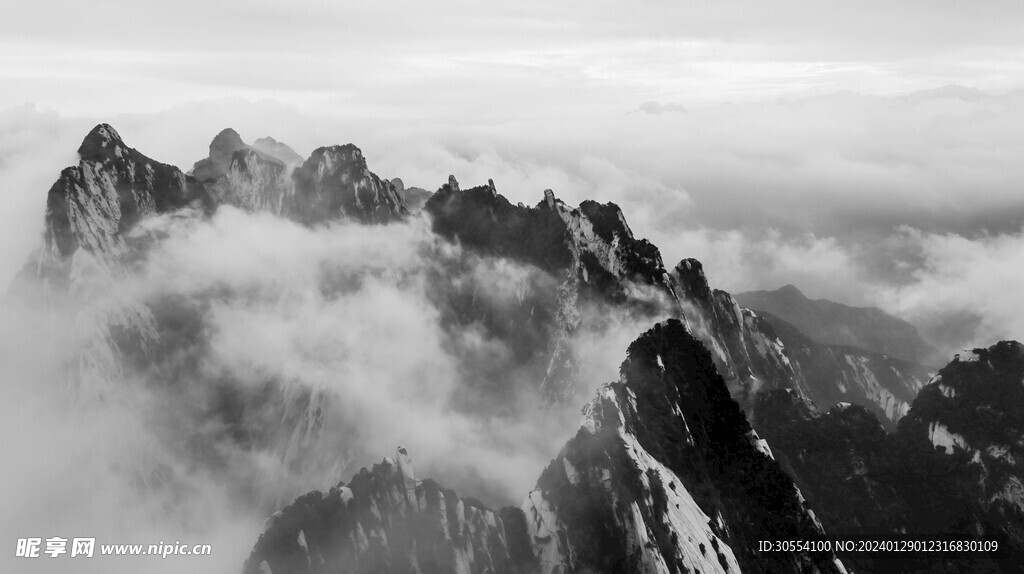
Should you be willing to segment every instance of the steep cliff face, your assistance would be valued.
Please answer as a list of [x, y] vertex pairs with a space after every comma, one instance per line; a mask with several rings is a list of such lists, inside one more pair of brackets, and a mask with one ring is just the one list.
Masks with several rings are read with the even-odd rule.
[[[635, 242], [615, 205], [589, 206], [592, 214], [608, 213], [608, 219], [620, 224], [596, 226], [582, 210], [568, 208], [548, 190], [543, 201], [533, 208], [512, 204], [497, 192], [494, 183], [462, 191], [453, 175], [429, 200], [424, 209], [431, 215], [435, 232], [476, 253], [489, 257], [506, 258], [535, 267], [552, 278], [558, 287], [544, 295], [544, 300], [525, 310], [532, 314], [537, 307], [549, 318], [550, 327], [542, 331], [537, 347], [547, 351], [546, 367], [540, 375], [542, 392], [553, 401], [564, 401], [571, 397], [579, 375], [579, 366], [569, 345], [569, 337], [579, 330], [588, 328], [586, 306], [613, 303], [636, 308], [657, 306], [658, 297], [666, 298], [669, 292], [665, 285], [660, 292], [643, 293], [629, 288], [636, 275], [665, 275], [656, 250], [639, 252], [628, 248]], [[487, 314], [487, 308], [466, 308], [465, 322]]]
[[210, 187], [220, 203], [235, 206], [245, 210], [278, 214], [282, 214], [286, 202], [292, 193], [293, 188], [289, 173], [284, 165], [252, 149], [235, 151], [228, 168], [224, 175]]
[[190, 205], [209, 209], [212, 205], [212, 199], [201, 183], [181, 172], [178, 168], [152, 160], [125, 144], [118, 133], [108, 124], [99, 124], [87, 135], [78, 150], [80, 161], [78, 166], [66, 168], [48, 192], [45, 222], [45, 241], [42, 265], [58, 264], [69, 259], [79, 248], [109, 262], [125, 253], [124, 234], [141, 219], [149, 215], [168, 212]]
[[666, 270], [658, 248], [646, 240], [635, 238], [618, 205], [585, 201], [576, 209], [557, 199], [550, 190], [536, 207], [515, 206], [497, 192], [493, 183], [461, 191], [453, 177], [428, 202], [424, 209], [433, 217], [434, 231], [478, 252], [512, 259], [535, 266], [553, 276], [561, 284], [552, 296], [556, 328], [548, 345], [552, 349], [542, 385], [547, 395], [561, 401], [570, 396], [579, 376], [577, 360], [566, 343], [572, 334], [589, 329], [603, 319], [594, 320], [587, 309], [615, 307], [635, 317], [653, 321], [667, 317], [683, 317], [714, 354], [716, 362], [737, 396], [752, 394], [765, 385], [772, 388], [797, 386], [802, 382], [793, 371], [777, 339], [756, 316], [740, 308], [726, 292], [712, 292], [696, 260], [683, 261], [673, 274]]
[[160, 342], [152, 313], [123, 292], [120, 283], [126, 272], [125, 266], [133, 251], [129, 244], [129, 232], [144, 217], [190, 207], [205, 210], [213, 208], [213, 199], [201, 183], [172, 166], [155, 161], [127, 146], [111, 125], [99, 124], [87, 135], [78, 150], [80, 161], [78, 165], [64, 169], [47, 194], [44, 240], [35, 273], [43, 294], [43, 303], [51, 313], [74, 316], [63, 318], [73, 331], [76, 353], [67, 359], [65, 386], [85, 397], [97, 396], [116, 386], [123, 378], [123, 357], [127, 355], [149, 356]]
[[887, 355], [910, 363], [942, 365], [946, 358], [922, 338], [914, 326], [877, 308], [854, 307], [823, 299], [813, 300], [807, 297], [791, 284], [774, 291], [754, 291], [737, 294], [736, 298], [746, 307], [775, 315], [795, 326], [817, 343], [859, 348], [877, 354]]
[[852, 347], [817, 344], [787, 322], [763, 312], [761, 318], [769, 323], [784, 345], [793, 366], [805, 384], [805, 395], [824, 411], [839, 403], [846, 402], [864, 406], [876, 415], [887, 429], [895, 430], [896, 424], [909, 410], [911, 404], [920, 390], [929, 380], [933, 371], [929, 367]]
[[310, 492], [270, 518], [245, 567], [245, 573], [362, 572], [471, 572], [565, 574], [572, 572], [628, 573], [739, 572], [846, 572], [833, 553], [761, 552], [756, 549], [759, 540], [824, 540], [825, 533], [795, 485], [775, 461], [767, 444], [753, 431], [716, 370], [711, 355], [679, 320], [670, 320], [645, 333], [630, 346], [618, 382], [604, 386], [586, 407], [580, 429], [543, 473], [520, 509], [489, 510], [471, 499], [460, 499], [429, 481], [416, 481], [407, 453], [400, 447], [396, 456], [326, 492]]
[[370, 171], [361, 151], [352, 144], [319, 148], [306, 160], [285, 144], [268, 137], [262, 138], [250, 146], [233, 130], [229, 128], [219, 133], [210, 144], [209, 156], [196, 163], [192, 173], [208, 187], [217, 204], [227, 204], [251, 211], [266, 212], [287, 217], [305, 224], [316, 224], [334, 220], [351, 219], [366, 223], [385, 223], [403, 218], [408, 212], [404, 199], [393, 184]]
[[872, 413], [861, 407], [843, 403], [823, 414], [791, 393], [768, 393], [759, 398], [754, 424], [771, 444], [775, 454], [804, 490], [829, 533], [839, 537], [908, 536], [925, 539], [996, 540], [1000, 545], [1000, 554], [978, 553], [969, 557], [919, 556], [904, 560], [859, 556], [848, 558], [853, 568], [876, 572], [884, 566], [894, 572], [916, 572], [935, 567], [944, 572], [1016, 572], [1024, 555], [1024, 515], [1022, 511], [1022, 472], [1018, 466], [1024, 437], [1021, 381], [1024, 377], [1024, 347], [1017, 343], [1007, 342], [963, 354], [940, 371], [922, 391], [894, 434], [887, 433]]
[[682, 303], [682, 312], [694, 332], [711, 351], [718, 367], [728, 383], [732, 396], [748, 409], [756, 395], [765, 390], [785, 388], [797, 389], [803, 396], [812, 394], [807, 381], [794, 369], [784, 345], [770, 325], [754, 312], [744, 308], [727, 292], [711, 289], [704, 273], [702, 264], [694, 259], [684, 259], [674, 269], [672, 275]]
[[536, 207], [516, 206], [497, 193], [493, 183], [461, 191], [453, 177], [424, 207], [432, 216], [435, 231], [479, 252], [517, 260], [547, 271], [561, 283], [551, 302], [556, 326], [550, 337], [551, 354], [541, 387], [556, 401], [570, 397], [580, 375], [577, 360], [566, 343], [573, 334], [589, 329], [594, 322], [587, 309], [594, 306], [615, 307], [634, 316], [654, 321], [669, 316], [685, 319], [694, 334], [709, 348], [734, 398], [749, 410], [760, 391], [792, 388], [826, 408], [842, 401], [861, 403], [882, 415], [891, 427], [906, 412], [913, 397], [929, 376], [926, 367], [856, 350], [816, 344], [783, 321], [745, 309], [728, 293], [710, 288], [699, 260], [685, 259], [667, 273], [658, 249], [645, 240], [635, 238], [618, 206], [585, 201], [577, 209], [566, 205], [549, 191]]
[[[38, 292], [41, 306], [67, 345], [61, 345], [60, 368], [69, 401], [99, 402], [119, 395], [119, 387], [131, 381], [159, 390], [172, 389], [184, 394], [187, 387], [219, 397], [202, 412], [181, 413], [182, 418], [202, 416], [234, 429], [240, 418], [270, 417], [259, 433], [239, 432], [236, 439], [247, 448], [264, 449], [280, 459], [287, 469], [298, 477], [332, 472], [339, 460], [305, 456], [312, 450], [324, 450], [323, 427], [339, 421], [324, 422], [327, 397], [308, 388], [280, 380], [240, 382], [204, 373], [196, 357], [210, 352], [208, 324], [212, 299], [238, 293], [195, 293], [190, 300], [131, 291], [159, 238], [151, 234], [145, 220], [161, 214], [187, 227], [204, 219], [220, 205], [229, 204], [248, 210], [294, 217], [292, 197], [293, 181], [288, 167], [270, 154], [248, 146], [233, 129], [223, 130], [211, 143], [208, 157], [196, 163], [194, 170], [199, 179], [147, 157], [125, 144], [113, 127], [102, 123], [90, 132], [79, 149], [80, 164], [65, 169], [48, 194], [44, 245], [35, 269], [19, 279], [19, 289]], [[342, 189], [334, 185], [344, 179], [360, 190], [376, 180], [355, 149], [357, 169], [338, 164], [323, 171], [322, 189], [326, 195]], [[380, 208], [363, 202], [364, 212], [326, 211], [331, 205], [304, 205], [304, 216], [320, 222], [343, 217], [373, 220], [380, 217]], [[286, 154], [279, 141], [273, 153]], [[274, 480], [255, 475], [254, 482]], [[257, 504], [276, 502], [258, 499]]]
[[293, 174], [295, 191], [286, 208], [291, 218], [306, 224], [314, 224], [341, 218], [349, 218], [365, 223], [385, 223], [403, 218], [408, 211], [403, 198], [389, 181], [381, 179], [369, 170], [361, 150], [351, 144], [318, 148]]
[[[919, 533], [915, 511], [905, 496], [905, 486], [890, 473], [899, 472], [895, 441], [875, 416], [863, 407], [843, 403], [823, 414], [809, 401], [787, 389], [760, 394], [752, 423], [771, 445], [774, 455], [806, 495], [830, 536], [839, 539], [849, 538], [892, 537], [904, 533]], [[874, 560], [853, 556], [845, 562], [855, 571], [876, 572]]]
[[920, 393], [908, 415], [899, 423], [899, 434], [914, 448], [930, 451], [960, 470], [966, 465], [969, 470], [960, 476], [970, 479], [968, 492], [972, 500], [980, 531], [1002, 538], [1012, 545], [1020, 558], [1024, 558], [1024, 469], [1024, 395], [1024, 345], [1014, 341], [1004, 341], [990, 347], [962, 353], [938, 373]]
[[586, 408], [580, 430], [545, 471], [523, 505], [533, 545], [545, 574], [568, 572], [846, 572], [830, 553], [758, 553], [756, 541], [782, 539], [821, 540], [825, 534], [790, 479], [772, 458], [771, 451], [749, 426], [738, 404], [732, 400], [709, 352], [676, 320], [669, 320], [641, 336], [631, 345], [618, 382], [606, 385]]
[[430, 480], [416, 480], [408, 452], [400, 446], [394, 458], [387, 458], [371, 470], [363, 469], [347, 484], [341, 483], [326, 492], [315, 491], [301, 497], [266, 521], [266, 531], [261, 535], [243, 569], [245, 574], [353, 573], [379, 574], [399, 573], [446, 574], [530, 574], [536, 571], [536, 562], [529, 550], [525, 521], [520, 510], [508, 507], [496, 513], [473, 499], [462, 499]]

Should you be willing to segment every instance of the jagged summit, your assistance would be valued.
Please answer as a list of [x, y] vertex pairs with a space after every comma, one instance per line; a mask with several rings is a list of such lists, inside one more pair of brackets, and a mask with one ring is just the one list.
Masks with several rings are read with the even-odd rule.
[[226, 128], [215, 136], [209, 146], [209, 156], [198, 161], [194, 165], [192, 172], [210, 191], [218, 204], [227, 204], [251, 211], [262, 211], [281, 215], [285, 197], [291, 194], [291, 184], [285, 162], [246, 143], [234, 129]]
[[402, 219], [407, 215], [408, 210], [404, 200], [392, 183], [379, 177], [369, 169], [362, 151], [352, 143], [342, 145], [334, 145], [317, 148], [305, 162], [295, 170], [292, 177], [296, 189], [287, 206], [290, 216], [305, 224], [315, 224], [338, 218], [347, 218], [366, 223], [385, 223]]
[[117, 131], [110, 124], [102, 123], [94, 127], [86, 136], [78, 149], [78, 153], [81, 159], [86, 160], [103, 161], [116, 154], [118, 148], [125, 148], [124, 143]]
[[789, 473], [802, 486], [829, 533], [837, 538], [911, 536], [922, 538], [998, 540], [1000, 555], [976, 554], [969, 560], [948, 561], [938, 570], [939, 557], [849, 556], [856, 572], [1019, 572], [1024, 550], [1024, 489], [1020, 464], [1024, 452], [1024, 345], [1008, 340], [992, 346], [964, 353], [945, 366], [918, 394], [908, 414], [900, 420], [896, 433], [888, 433], [870, 411], [858, 405], [838, 405], [822, 414], [805, 402], [778, 393], [763, 393], [757, 406], [755, 423]]
[[224, 129], [216, 135], [210, 144], [209, 149], [211, 158], [225, 158], [230, 156], [233, 152], [246, 146], [240, 135], [234, 129], [229, 127]]
[[821, 541], [826, 536], [796, 488], [749, 425], [737, 403], [733, 401], [709, 353], [677, 319], [657, 324], [630, 345], [617, 383], [606, 384], [585, 410], [580, 429], [543, 473], [523, 505], [535, 554], [541, 560], [543, 572], [660, 572], [678, 574], [689, 572], [846, 572], [831, 553], [760, 553], [755, 550], [757, 541], [777, 537]]
[[78, 150], [80, 161], [78, 165], [65, 169], [49, 191], [47, 201], [44, 266], [71, 255], [81, 246], [102, 259], [118, 256], [123, 250], [121, 235], [146, 215], [174, 210], [194, 203], [208, 209], [213, 205], [210, 196], [199, 182], [185, 175], [177, 168], [152, 159], [125, 144], [119, 133], [111, 125], [103, 123], [96, 126], [87, 134]]
[[284, 162], [245, 143], [237, 132], [231, 128], [225, 128], [214, 137], [209, 146], [209, 156], [195, 163], [191, 173], [199, 180], [209, 184], [216, 183], [218, 179], [223, 178], [232, 168], [232, 163], [236, 161], [246, 162], [246, 151], [257, 156], [258, 161], [268, 164], [279, 164], [283, 166]]
[[408, 450], [399, 446], [394, 457], [386, 458], [370, 470], [363, 468], [347, 484], [343, 482], [325, 492], [315, 491], [300, 497], [266, 521], [266, 526], [243, 569], [244, 574], [280, 574], [345, 573], [404, 574], [412, 572], [427, 574], [469, 573], [536, 574], [535, 560], [530, 552], [524, 516], [518, 508], [506, 508], [496, 512], [469, 498], [464, 499], [430, 479], [418, 480], [414, 477]]
[[686, 299], [696, 301], [703, 301], [710, 302], [713, 298], [713, 294], [703, 270], [703, 265], [699, 260], [692, 258], [684, 258], [674, 267], [674, 273], [684, 294]]

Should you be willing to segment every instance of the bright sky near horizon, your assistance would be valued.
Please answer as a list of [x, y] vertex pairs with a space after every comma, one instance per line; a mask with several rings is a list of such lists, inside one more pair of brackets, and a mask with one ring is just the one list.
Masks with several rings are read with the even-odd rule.
[[840, 91], [890, 95], [956, 83], [994, 92], [1024, 88], [1024, 3], [1018, 0], [862, 2], [783, 0], [768, 2], [642, 0], [637, 2], [595, 0], [488, 2], [445, 0], [438, 2], [213, 1], [185, 0], [170, 2], [111, 0], [100, 3], [56, 0], [7, 7], [0, 28], [0, 109], [27, 102], [68, 114], [151, 112], [193, 100], [232, 97], [274, 100], [320, 114], [387, 114], [389, 118], [483, 122], [593, 110], [632, 109], [647, 101], [688, 106], [728, 101], [745, 102], [784, 97], [805, 97]]

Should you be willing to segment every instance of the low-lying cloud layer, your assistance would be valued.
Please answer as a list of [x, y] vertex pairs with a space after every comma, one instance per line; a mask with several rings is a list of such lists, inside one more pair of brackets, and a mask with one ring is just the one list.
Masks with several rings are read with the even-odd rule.
[[[236, 570], [258, 533], [264, 516], [308, 490], [328, 488], [405, 445], [421, 474], [494, 505], [518, 504], [579, 422], [579, 410], [599, 384], [614, 380], [627, 343], [650, 324], [605, 310], [599, 325], [567, 341], [581, 359], [580, 383], [565, 404], [545, 404], [538, 390], [548, 351], [524, 358], [521, 338], [556, 326], [523, 322], [552, 301], [561, 278], [506, 260], [475, 256], [433, 234], [425, 217], [383, 227], [344, 223], [312, 229], [280, 218], [223, 207], [210, 219], [189, 211], [145, 220], [130, 235], [129, 244], [149, 247], [116, 286], [118, 300], [142, 304], [153, 310], [162, 338], [141, 361], [129, 353], [119, 373], [98, 368], [115, 386], [67, 387], [70, 372], [95, 356], [80, 354], [94, 332], [81, 324], [93, 305], [90, 301], [40, 300], [39, 289], [13, 290], [4, 300], [0, 362], [6, 395], [0, 411], [4, 436], [27, 438], [9, 442], [1, 455], [20, 462], [3, 476], [1, 511], [10, 519], [0, 535], [12, 540], [32, 536], [94, 536], [104, 543], [181, 542], [214, 545], [215, 558], [108, 559], [86, 564], [98, 571], [179, 571], [183, 567], [207, 572]], [[83, 283], [75, 290], [103, 295], [103, 290]], [[45, 572], [54, 563], [30, 563]]]

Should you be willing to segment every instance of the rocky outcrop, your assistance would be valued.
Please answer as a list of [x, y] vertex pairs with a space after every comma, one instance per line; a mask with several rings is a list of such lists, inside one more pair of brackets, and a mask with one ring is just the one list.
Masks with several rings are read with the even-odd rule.
[[290, 173], [284, 161], [245, 143], [233, 129], [228, 128], [219, 133], [210, 144], [208, 157], [196, 162], [192, 173], [204, 183], [218, 205], [231, 205], [246, 210], [282, 214], [285, 198], [291, 195], [292, 187]]
[[744, 308], [727, 292], [712, 289], [708, 284], [701, 262], [694, 259], [684, 259], [674, 268], [672, 275], [680, 300], [682, 311], [693, 331], [711, 351], [718, 367], [728, 383], [732, 396], [748, 409], [757, 394], [765, 390], [791, 388], [806, 396], [812, 395], [807, 382], [794, 368], [784, 345], [770, 325], [754, 312]]
[[196, 163], [193, 171], [207, 186], [218, 204], [227, 204], [251, 211], [266, 212], [287, 217], [308, 225], [346, 219], [367, 223], [385, 223], [403, 218], [408, 212], [403, 198], [391, 182], [381, 179], [369, 170], [361, 151], [353, 145], [323, 147], [315, 150], [310, 158], [304, 161], [290, 147], [269, 137], [262, 138], [252, 146], [246, 144], [234, 130], [227, 128], [216, 136], [211, 144], [209, 157]]
[[403, 218], [408, 211], [403, 198], [389, 181], [383, 180], [369, 170], [362, 152], [354, 144], [318, 148], [293, 174], [295, 191], [286, 207], [289, 217], [305, 224], [316, 224], [337, 219], [350, 219], [365, 223], [385, 223]]
[[235, 152], [252, 148], [245, 143], [234, 129], [226, 128], [217, 134], [209, 145], [209, 156], [196, 162], [191, 170], [191, 174], [202, 182], [207, 183], [212, 182], [223, 176], [227, 171]]
[[497, 192], [493, 183], [461, 191], [453, 178], [430, 199], [424, 209], [431, 214], [435, 231], [477, 252], [514, 260], [535, 266], [553, 276], [561, 284], [553, 296], [555, 327], [548, 345], [552, 350], [542, 384], [546, 394], [559, 401], [571, 396], [580, 369], [566, 343], [572, 334], [589, 328], [587, 307], [614, 307], [651, 322], [668, 316], [683, 317], [712, 351], [736, 396], [755, 393], [761, 386], [786, 387], [798, 385], [800, 381], [790, 367], [781, 345], [754, 315], [741, 309], [727, 293], [711, 291], [697, 261], [690, 259], [679, 265], [689, 268], [669, 274], [664, 265], [659, 250], [648, 241], [635, 238], [620, 208], [614, 204], [585, 201], [577, 208], [566, 205], [549, 190], [535, 207], [512, 204]]
[[774, 315], [790, 323], [819, 344], [853, 347], [877, 354], [885, 355], [910, 363], [940, 366], [947, 358], [922, 338], [914, 326], [877, 308], [854, 307], [823, 299], [811, 300], [792, 285], [787, 285], [775, 291], [755, 291], [737, 294], [736, 299], [746, 307]]
[[445, 574], [530, 574], [536, 571], [536, 562], [530, 553], [524, 517], [519, 509], [507, 508], [495, 513], [474, 499], [462, 499], [430, 480], [417, 480], [408, 452], [400, 446], [394, 458], [387, 458], [371, 470], [363, 469], [348, 483], [341, 483], [326, 492], [315, 491], [301, 497], [266, 521], [265, 532], [261, 535], [243, 569], [245, 574], [355, 573], [378, 574], [400, 573]]
[[1006, 540], [1016, 551], [1018, 557], [1024, 557], [1024, 415], [1024, 345], [1014, 341], [1004, 341], [990, 347], [961, 353], [937, 374], [918, 396], [910, 412], [899, 424], [899, 433], [912, 448], [933, 453], [959, 470], [968, 469], [959, 477], [966, 482], [980, 532]]
[[895, 434], [888, 434], [873, 413], [860, 406], [841, 403], [823, 414], [791, 392], [766, 393], [759, 398], [754, 424], [771, 444], [774, 454], [802, 488], [830, 535], [847, 538], [873, 537], [997, 541], [999, 553], [975, 553], [969, 556], [919, 555], [906, 558], [853, 555], [847, 559], [854, 570], [905, 572], [933, 571], [954, 572], [1017, 572], [1024, 554], [1024, 490], [1020, 489], [1024, 475], [1018, 465], [1024, 443], [1024, 386], [1024, 345], [1005, 341], [990, 348], [964, 353], [944, 368], [923, 388]]
[[87, 135], [78, 150], [80, 164], [65, 169], [48, 192], [42, 265], [57, 264], [70, 258], [79, 248], [107, 261], [117, 257], [125, 252], [124, 234], [145, 216], [166, 213], [190, 205], [208, 209], [212, 207], [212, 199], [201, 183], [181, 172], [178, 168], [158, 162], [127, 146], [116, 131], [109, 124], [99, 124]]
[[791, 479], [780, 469], [766, 443], [752, 430], [738, 404], [732, 400], [710, 354], [679, 320], [668, 320], [644, 334], [629, 347], [619, 382], [605, 385], [585, 410], [580, 429], [543, 473], [521, 508], [493, 512], [471, 499], [461, 499], [430, 481], [416, 479], [406, 450], [326, 492], [310, 492], [270, 518], [245, 567], [246, 574], [325, 572], [471, 572], [564, 574], [572, 572], [630, 573], [737, 572], [846, 572], [832, 552], [759, 552], [759, 540], [824, 540], [825, 534]]
[[48, 312], [64, 316], [62, 320], [72, 328], [75, 352], [67, 360], [65, 385], [80, 397], [94, 397], [108, 391], [123, 379], [123, 356], [149, 356], [160, 340], [152, 313], [123, 292], [121, 282], [126, 273], [126, 261], [133, 255], [127, 239], [131, 229], [145, 217], [189, 207], [207, 211], [213, 208], [213, 199], [201, 183], [172, 166], [158, 162], [127, 146], [111, 125], [101, 124], [91, 130], [78, 149], [79, 165], [64, 169], [48, 192], [43, 245], [34, 274]]
[[[280, 416], [274, 426], [253, 439], [257, 446], [272, 451], [298, 474], [306, 472], [305, 452], [320, 445], [324, 395], [281, 381], [259, 382], [259, 392], [250, 393], [232, 381], [212, 380], [188, 361], [175, 361], [177, 353], [203, 351], [206, 294], [197, 294], [194, 301], [140, 300], [138, 291], [129, 290], [130, 278], [156, 241], [143, 221], [158, 214], [181, 219], [204, 218], [222, 204], [285, 216], [294, 216], [293, 181], [288, 167], [279, 159], [246, 144], [233, 129], [223, 130], [210, 144], [209, 156], [195, 164], [195, 177], [154, 160], [127, 146], [112, 127], [103, 123], [90, 132], [79, 149], [80, 163], [64, 170], [49, 192], [44, 244], [36, 266], [19, 279], [20, 290], [39, 293], [39, 298], [63, 339], [71, 339], [60, 362], [70, 401], [98, 401], [111, 398], [130, 379], [170, 388], [198, 380], [256, 414], [278, 409]], [[362, 191], [376, 180], [355, 149], [356, 163], [324, 170], [320, 188], [324, 194], [343, 193], [345, 184]], [[369, 203], [365, 212], [336, 211], [332, 217], [352, 217], [360, 221], [381, 219], [380, 210]], [[308, 204], [303, 213], [314, 221], [328, 221], [332, 214]], [[273, 152], [283, 154], [285, 146], [278, 143]], [[330, 468], [337, 460], [323, 461]]]
[[[435, 232], [460, 244], [473, 252], [489, 257], [507, 258], [534, 267], [550, 276], [558, 287], [546, 295], [540, 307], [550, 319], [551, 328], [543, 331], [539, 348], [549, 349], [540, 387], [551, 400], [562, 401], [571, 398], [580, 368], [568, 345], [570, 334], [587, 327], [582, 310], [587, 303], [606, 302], [644, 304], [644, 299], [628, 292], [635, 272], [640, 272], [640, 256], [626, 247], [625, 242], [635, 242], [627, 227], [604, 227], [599, 234], [590, 218], [580, 210], [570, 208], [546, 191], [544, 200], [533, 208], [512, 204], [498, 193], [494, 184], [462, 190], [453, 176], [430, 199], [424, 208], [431, 216]], [[649, 273], [665, 275], [655, 249]], [[598, 214], [603, 209], [619, 212], [612, 203], [602, 208], [594, 204], [590, 211]], [[476, 313], [471, 308], [464, 321], [474, 321]], [[625, 253], [633, 257], [628, 263], [620, 257]], [[664, 288], [660, 295], [667, 296], [670, 292]]]
[[605, 385], [585, 410], [580, 430], [545, 471], [523, 505], [533, 545], [545, 574], [565, 572], [635, 573], [640, 572], [846, 572], [831, 553], [770, 553], [757, 551], [757, 540], [823, 540], [825, 535], [794, 484], [773, 459], [770, 450], [749, 426], [738, 404], [731, 397], [708, 352], [677, 319], [657, 325], [630, 345], [619, 382]]

